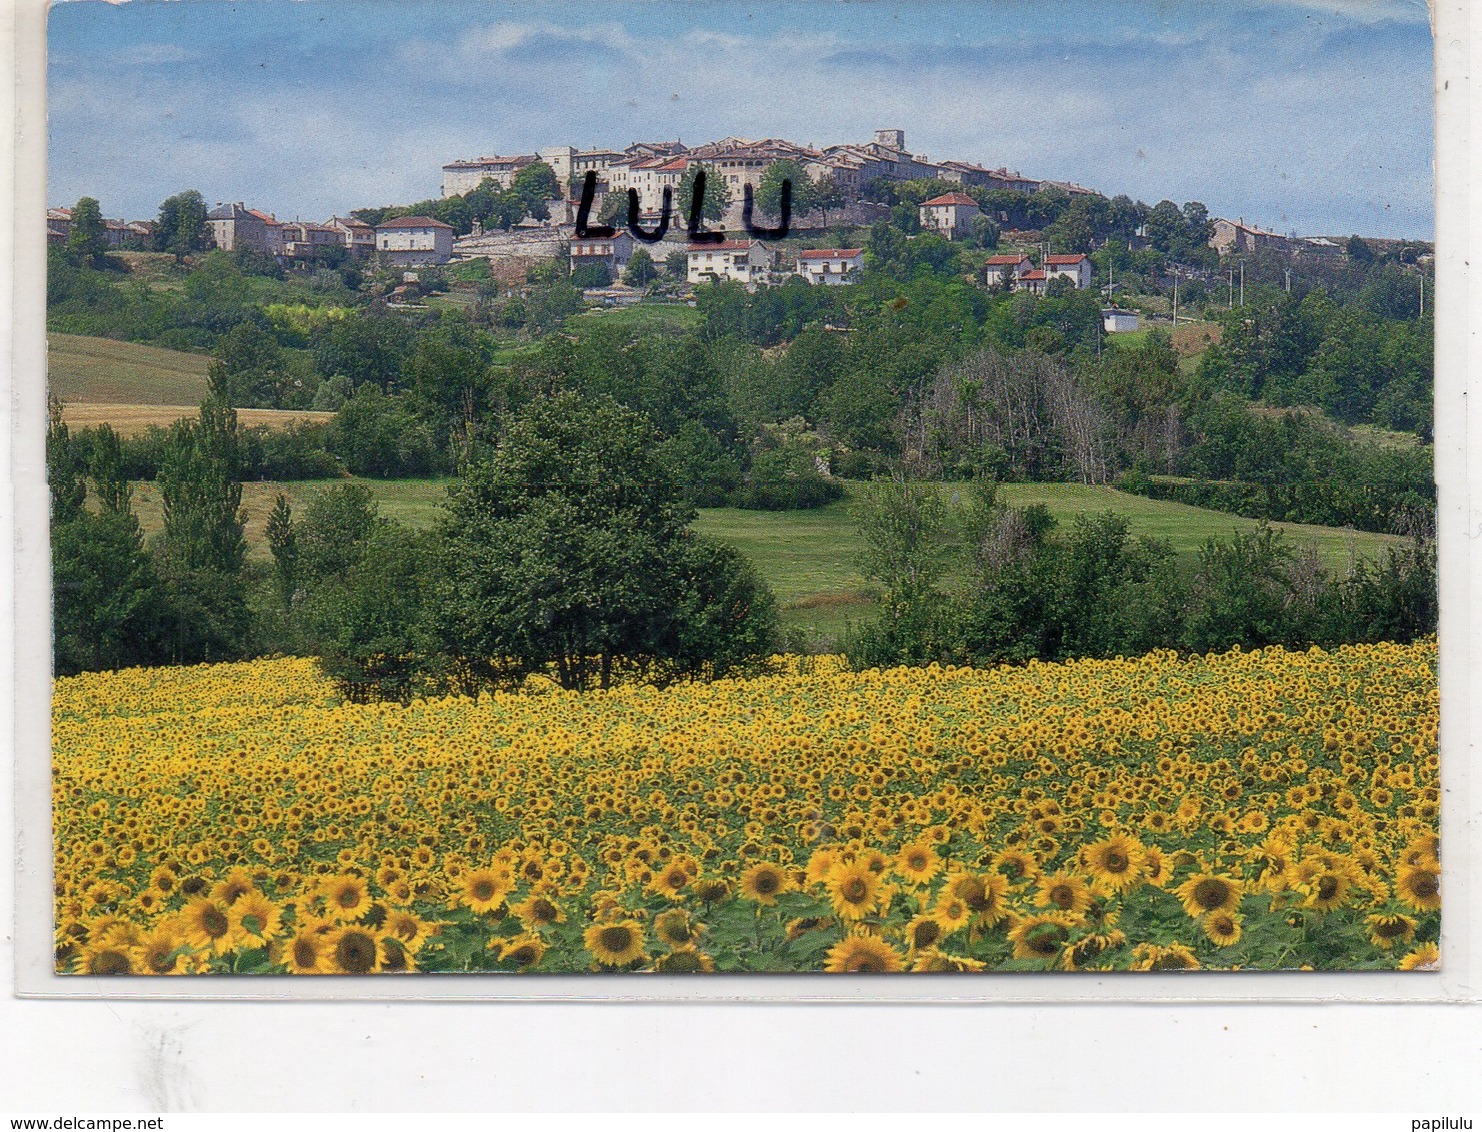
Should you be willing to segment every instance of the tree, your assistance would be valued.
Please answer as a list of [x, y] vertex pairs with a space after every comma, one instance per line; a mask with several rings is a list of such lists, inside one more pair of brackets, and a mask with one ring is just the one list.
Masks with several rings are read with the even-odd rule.
[[732, 197], [723, 177], [713, 169], [701, 163], [691, 163], [682, 176], [678, 189], [676, 205], [680, 222], [687, 222], [692, 205], [695, 180], [702, 171], [705, 175], [705, 190], [702, 208], [702, 220], [719, 221], [732, 203]]
[[158, 571], [163, 581], [170, 610], [168, 646], [173, 660], [179, 663], [231, 659], [243, 651], [251, 624], [241, 574], [247, 550], [243, 533], [246, 515], [241, 511], [241, 441], [234, 409], [211, 397], [202, 403], [198, 419], [177, 422], [170, 432], [160, 459], [157, 482], [163, 502], [164, 528], [153, 544]]
[[441, 584], [433, 606], [437, 637], [445, 653], [488, 681], [517, 681], [532, 673], [549, 671], [567, 688], [607, 687], [621, 674], [662, 683], [684, 674], [718, 674], [760, 662], [772, 646], [776, 618], [769, 592], [734, 557], [711, 547], [687, 528], [693, 513], [665, 468], [647, 419], [608, 399], [566, 392], [535, 403], [515, 420], [491, 457], [472, 465], [449, 493], [448, 514], [441, 529]]
[[834, 175], [829, 175], [811, 184], [812, 205], [822, 213], [823, 224], [827, 227], [829, 210], [843, 207], [846, 202], [845, 192]]
[[292, 524], [292, 510], [285, 496], [281, 493], [276, 496], [275, 504], [266, 524], [266, 537], [273, 557], [280, 598], [286, 610], [291, 605], [296, 586], [296, 579], [298, 555], [297, 536]]
[[1351, 236], [1347, 242], [1346, 249], [1348, 257], [1353, 263], [1366, 266], [1372, 263], [1375, 258], [1374, 252], [1368, 242], [1356, 234]]
[[293, 378], [282, 350], [275, 336], [254, 322], [244, 321], [222, 335], [218, 341], [207, 373], [212, 393], [224, 403], [240, 407], [283, 408], [284, 397], [289, 393]]
[[562, 191], [558, 180], [549, 165], [543, 162], [535, 162], [526, 166], [517, 173], [512, 184], [512, 190], [524, 205], [526, 212], [537, 220], [548, 219], [547, 201], [562, 198]]
[[[793, 216], [798, 216], [817, 208], [814, 185], [801, 163], [792, 159], [777, 160], [768, 165], [755, 192], [754, 200], [755, 206], [761, 213], [775, 217], [780, 216], [782, 187], [785, 182], [791, 185], [791, 197], [790, 208]], [[707, 196], [710, 191], [707, 183]]]
[[95, 266], [102, 264], [108, 248], [107, 231], [101, 212], [99, 203], [95, 198], [85, 197], [79, 199], [73, 209], [67, 244], [68, 250], [82, 262]]
[[199, 191], [192, 189], [169, 197], [161, 204], [154, 237], [155, 250], [173, 253], [178, 264], [187, 254], [205, 249], [210, 241], [205, 202]]
[[657, 269], [653, 258], [646, 249], [638, 248], [633, 253], [623, 275], [623, 281], [632, 287], [645, 287], [657, 278]]
[[688, 268], [688, 256], [683, 250], [676, 250], [669, 253], [666, 257], [664, 263], [666, 273], [671, 279], [683, 281], [687, 276]]

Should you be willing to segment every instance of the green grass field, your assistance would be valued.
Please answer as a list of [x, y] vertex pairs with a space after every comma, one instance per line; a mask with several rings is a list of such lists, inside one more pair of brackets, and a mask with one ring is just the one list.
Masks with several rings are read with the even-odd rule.
[[643, 333], [666, 332], [676, 333], [694, 328], [699, 323], [699, 311], [681, 303], [640, 303], [630, 307], [595, 308], [569, 317], [564, 324], [567, 332], [578, 335], [596, 328], [619, 328]]
[[201, 355], [102, 338], [50, 333], [48, 345], [48, 376], [50, 389], [66, 402], [142, 405], [187, 405], [199, 403], [207, 391], [206, 371], [210, 359]]
[[[785, 628], [798, 633], [810, 648], [828, 648], [837, 642], [849, 623], [874, 616], [874, 589], [856, 564], [862, 545], [855, 526], [854, 508], [869, 485], [854, 483], [843, 501], [812, 511], [775, 513], [725, 508], [701, 510], [694, 526], [699, 532], [736, 547], [749, 558], [777, 595]], [[1181, 555], [1193, 556], [1207, 539], [1259, 527], [1254, 520], [1205, 509], [1125, 494], [1109, 487], [1073, 484], [1006, 484], [1000, 490], [1002, 500], [1015, 507], [1043, 504], [1064, 527], [1072, 524], [1077, 515], [1111, 511], [1124, 517], [1134, 535], [1164, 539]], [[436, 519], [447, 481], [436, 479], [388, 480], [354, 479], [371, 490], [385, 516], [419, 529], [429, 528]], [[1377, 556], [1385, 546], [1402, 542], [1391, 536], [1296, 524], [1272, 524], [1296, 545], [1314, 545], [1327, 568], [1342, 573], [1351, 561]], [[265, 525], [278, 493], [284, 493], [299, 515], [316, 492], [334, 486], [334, 482], [244, 483], [243, 500], [251, 558], [267, 560]], [[135, 509], [147, 534], [160, 530], [163, 512], [154, 483], [135, 486]], [[962, 485], [941, 485], [950, 506], [962, 499]]]

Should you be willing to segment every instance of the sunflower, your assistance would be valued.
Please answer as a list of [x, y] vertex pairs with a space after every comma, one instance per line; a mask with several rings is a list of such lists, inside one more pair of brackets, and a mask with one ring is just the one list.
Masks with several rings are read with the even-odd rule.
[[1240, 940], [1242, 933], [1242, 917], [1237, 913], [1222, 911], [1214, 911], [1206, 914], [1200, 921], [1200, 925], [1207, 938], [1217, 946], [1222, 947], [1232, 946]]
[[513, 887], [510, 874], [492, 869], [477, 869], [466, 872], [460, 879], [457, 901], [477, 914], [491, 913], [502, 903]]
[[389, 910], [380, 928], [388, 937], [395, 938], [410, 952], [415, 954], [429, 936], [433, 934], [435, 925], [428, 923], [409, 910], [394, 908]]
[[825, 888], [836, 914], [847, 921], [864, 919], [875, 911], [880, 901], [882, 886], [878, 875], [863, 861], [836, 864], [825, 880]]
[[968, 957], [949, 954], [934, 948], [928, 948], [917, 955], [910, 968], [911, 972], [927, 973], [974, 972], [986, 970], [985, 962]]
[[1196, 970], [1200, 969], [1200, 964], [1190, 948], [1180, 942], [1174, 942], [1164, 946], [1153, 944], [1141, 944], [1134, 948], [1131, 970], [1146, 971]]
[[359, 975], [381, 972], [383, 968], [380, 940], [376, 934], [364, 927], [352, 924], [347, 924], [328, 932], [326, 941], [331, 969], [337, 973]]
[[837, 849], [822, 847], [813, 851], [809, 858], [806, 868], [805, 882], [810, 886], [822, 884], [827, 876], [839, 861], [841, 857]]
[[992, 870], [1005, 877], [1011, 885], [1035, 879], [1040, 871], [1038, 863], [1031, 854], [1015, 849], [1006, 849], [997, 853], [992, 860]]
[[384, 934], [381, 938], [381, 970], [382, 974], [408, 975], [417, 969], [417, 962], [401, 941]]
[[563, 923], [567, 920], [564, 911], [545, 895], [534, 894], [519, 904], [510, 905], [510, 909], [519, 919], [528, 932], [556, 923]]
[[538, 965], [547, 948], [545, 941], [538, 935], [532, 932], [527, 932], [508, 939], [494, 938], [488, 945], [490, 949], [499, 948], [499, 961], [512, 963], [519, 969], [524, 970]]
[[328, 878], [322, 883], [321, 892], [325, 900], [328, 918], [336, 922], [346, 922], [355, 920], [367, 910], [371, 902], [368, 887], [364, 879], [354, 875], [343, 874]]
[[895, 859], [894, 866], [895, 872], [910, 885], [917, 886], [928, 884], [941, 868], [941, 860], [930, 842], [922, 840], [914, 842], [903, 847]]
[[246, 870], [239, 868], [232, 868], [224, 879], [218, 882], [211, 890], [211, 898], [218, 903], [229, 906], [242, 896], [256, 888], [251, 875]]
[[683, 899], [683, 891], [694, 879], [680, 863], [672, 863], [655, 873], [649, 886], [652, 891], [671, 900]]
[[134, 948], [134, 960], [141, 973], [155, 975], [168, 975], [182, 973], [184, 966], [184, 938], [176, 923], [165, 921], [158, 924], [141, 938]]
[[226, 911], [215, 902], [205, 897], [195, 897], [188, 902], [181, 912], [181, 923], [187, 942], [194, 947], [204, 950], [209, 949], [219, 956], [232, 948], [232, 929]]
[[1091, 904], [1092, 892], [1089, 886], [1079, 877], [1070, 872], [1061, 872], [1040, 878], [1034, 901], [1036, 907], [1057, 907], [1060, 911], [1076, 914], [1084, 912]]
[[1397, 913], [1374, 913], [1365, 918], [1369, 938], [1373, 945], [1387, 952], [1400, 944], [1408, 944], [1414, 937], [1418, 923], [1409, 916]]
[[280, 960], [290, 974], [328, 974], [330, 950], [327, 933], [320, 931], [314, 926], [301, 929], [282, 946]]
[[794, 941], [812, 931], [826, 931], [835, 926], [836, 922], [832, 917], [801, 917], [789, 921], [784, 928], [786, 938], [790, 941]]
[[828, 973], [891, 973], [904, 971], [902, 957], [891, 945], [878, 937], [861, 935], [850, 935], [828, 950], [823, 970]]
[[947, 934], [940, 920], [933, 915], [918, 915], [909, 922], [905, 930], [905, 936], [908, 952], [913, 953], [931, 948]]
[[139, 973], [131, 949], [120, 944], [106, 942], [95, 945], [88, 945], [79, 953], [76, 960], [78, 973], [100, 976], [130, 975]]
[[613, 968], [627, 966], [645, 957], [644, 939], [642, 925], [634, 918], [619, 921], [595, 924], [585, 930], [583, 938], [587, 950], [591, 952], [600, 965]]
[[1118, 834], [1086, 846], [1081, 851], [1082, 862], [1098, 887], [1107, 892], [1118, 893], [1137, 884], [1143, 870], [1144, 848], [1136, 839], [1123, 834]]
[[986, 927], [991, 927], [999, 923], [1007, 914], [1003, 902], [1003, 898], [1008, 888], [1008, 880], [1000, 873], [980, 874], [961, 872], [950, 877], [943, 890], [944, 895], [957, 898], [965, 904], [976, 923]]
[[1407, 954], [1398, 963], [1396, 969], [1405, 971], [1414, 970], [1432, 971], [1439, 969], [1440, 959], [1440, 951], [1435, 943], [1424, 943]]
[[719, 878], [703, 878], [695, 882], [694, 891], [697, 897], [703, 902], [709, 904], [726, 899], [730, 894], [731, 889], [728, 882]]
[[1242, 884], [1231, 879], [1201, 872], [1190, 877], [1174, 891], [1182, 903], [1186, 914], [1195, 919], [1207, 913], [1219, 911], [1233, 912], [1238, 909], [1242, 892]]
[[670, 947], [675, 949], [692, 945], [696, 939], [703, 926], [695, 923], [683, 909], [669, 909], [656, 916], [653, 922], [654, 931], [660, 940]]
[[943, 893], [939, 898], [932, 912], [933, 917], [941, 924], [944, 935], [949, 935], [966, 926], [972, 918], [972, 912], [964, 901], [947, 893]]
[[667, 973], [706, 973], [715, 971], [715, 965], [710, 956], [692, 947], [679, 947], [658, 959], [653, 968], [656, 972]]
[[1396, 895], [1405, 904], [1420, 911], [1434, 911], [1439, 909], [1441, 904], [1438, 871], [1423, 864], [1402, 867], [1396, 881]]
[[1329, 912], [1343, 905], [1352, 887], [1352, 880], [1346, 871], [1325, 868], [1310, 879], [1305, 886], [1309, 894], [1305, 902], [1306, 906], [1320, 912]]
[[252, 889], [237, 898], [227, 910], [226, 916], [237, 944], [259, 949], [282, 931], [281, 910], [258, 890]]
[[1032, 959], [1049, 960], [1059, 955], [1061, 947], [1067, 943], [1073, 921], [1063, 912], [1054, 912], [1023, 917], [1009, 932], [1008, 937], [1013, 946], [1013, 957], [1017, 959]]
[[775, 904], [777, 895], [791, 890], [792, 884], [786, 872], [776, 865], [769, 862], [761, 862], [750, 867], [740, 877], [740, 891], [743, 896], [760, 904], [770, 906]]

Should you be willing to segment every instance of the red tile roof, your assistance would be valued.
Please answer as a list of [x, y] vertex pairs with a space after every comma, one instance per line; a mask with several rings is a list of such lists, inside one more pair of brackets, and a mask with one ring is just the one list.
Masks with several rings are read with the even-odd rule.
[[803, 250], [798, 253], [798, 259], [818, 259], [823, 260], [832, 259], [853, 258], [860, 255], [864, 249], [819, 249], [815, 250]]
[[1020, 278], [1032, 281], [1046, 279], [1046, 272], [1042, 269], [1035, 269], [1025, 273]]
[[923, 206], [939, 206], [952, 205], [977, 207], [977, 202], [972, 198], [960, 192], [951, 192], [923, 202]]
[[758, 241], [726, 241], [721, 243], [709, 244], [690, 244], [687, 249], [690, 254], [719, 251], [746, 251], [757, 245]]
[[1067, 254], [1063, 255], [1049, 255], [1046, 262], [1051, 265], [1074, 265], [1086, 260], [1087, 256], [1083, 254]]
[[452, 226], [435, 219], [421, 216], [407, 216], [384, 222], [377, 226], [377, 230], [392, 228], [446, 228], [452, 231]]
[[985, 261], [989, 265], [1016, 265], [1029, 258], [1023, 254], [1015, 255], [1009, 255], [997, 255], [991, 256]]

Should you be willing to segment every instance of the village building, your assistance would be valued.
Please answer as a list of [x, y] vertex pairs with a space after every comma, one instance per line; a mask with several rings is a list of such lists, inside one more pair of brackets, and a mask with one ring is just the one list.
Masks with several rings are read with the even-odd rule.
[[509, 189], [520, 171], [539, 160], [535, 154], [511, 156], [488, 156], [450, 162], [442, 167], [442, 196], [447, 197], [465, 194], [478, 188], [485, 179], [491, 180], [499, 189]]
[[67, 208], [56, 207], [47, 209], [47, 238], [49, 244], [65, 244], [69, 238], [72, 220], [71, 210]]
[[1104, 332], [1108, 334], [1123, 333], [1137, 331], [1140, 325], [1139, 315], [1135, 312], [1117, 308], [1107, 308], [1102, 310], [1103, 326]]
[[432, 218], [417, 216], [409, 216], [387, 221], [375, 227], [377, 254], [392, 265], [420, 266], [446, 263], [451, 258], [454, 230], [450, 225]]
[[341, 242], [353, 258], [365, 258], [376, 250], [376, 237], [374, 227], [354, 217], [344, 218], [336, 216], [327, 221], [324, 226], [337, 232]]
[[1092, 275], [1092, 266], [1089, 257], [1083, 254], [1048, 255], [1045, 259], [1045, 265], [1048, 272], [1047, 278], [1052, 279], [1058, 277], [1070, 280], [1077, 289], [1085, 289], [1091, 285]]
[[797, 253], [796, 273], [811, 284], [832, 285], [841, 285], [855, 282], [863, 268], [863, 249], [828, 249], [804, 250]]
[[574, 274], [580, 267], [590, 264], [599, 264], [607, 268], [614, 278], [624, 270], [632, 257], [636, 242], [626, 230], [619, 230], [611, 237], [572, 238], [569, 254], [570, 272]]
[[248, 208], [241, 202], [219, 204], [206, 215], [216, 248], [232, 252], [241, 247], [247, 247], [261, 254], [278, 257], [283, 254], [281, 226], [272, 215]]
[[708, 244], [691, 244], [687, 250], [687, 282], [695, 284], [716, 280], [733, 280], [751, 287], [766, 280], [770, 266], [770, 254], [758, 240], [739, 240]]
[[1241, 221], [1216, 218], [1213, 222], [1214, 232], [1208, 243], [1222, 256], [1232, 254], [1246, 254], [1263, 249], [1282, 251], [1291, 251], [1292, 241], [1287, 237], [1248, 225]]
[[1034, 268], [1028, 255], [1020, 254], [996, 254], [989, 257], [984, 266], [984, 286], [1008, 286], [1011, 290], [1025, 274]]
[[924, 230], [935, 232], [950, 240], [964, 237], [970, 232], [972, 220], [982, 214], [974, 199], [961, 192], [950, 192], [924, 201], [919, 208], [919, 218], [921, 226]]
[[281, 228], [284, 258], [300, 262], [313, 261], [329, 248], [339, 249], [346, 247], [341, 231], [326, 225], [295, 221], [282, 223]]

